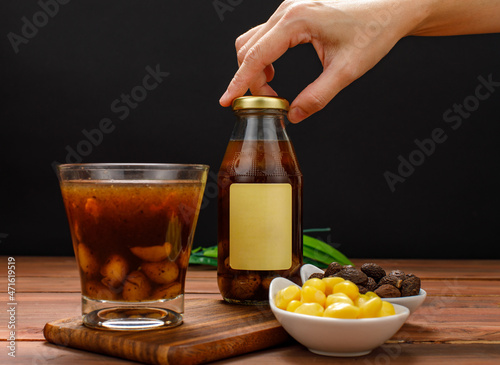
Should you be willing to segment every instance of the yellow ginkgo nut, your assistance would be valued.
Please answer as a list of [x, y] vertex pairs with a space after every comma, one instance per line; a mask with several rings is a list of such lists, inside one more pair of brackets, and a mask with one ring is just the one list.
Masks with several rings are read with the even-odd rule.
[[346, 303], [352, 305], [354, 305], [353, 301], [346, 294], [342, 293], [336, 293], [334, 294], [330, 294], [326, 299], [325, 304], [325, 308], [329, 306], [334, 303]]
[[302, 286], [303, 288], [307, 286], [312, 286], [325, 293], [326, 283], [321, 279], [317, 278], [313, 278], [308, 280]]
[[301, 296], [300, 300], [304, 303], [316, 303], [324, 307], [325, 302], [326, 298], [325, 293], [320, 290], [312, 286], [306, 286], [302, 288], [301, 292]]
[[317, 303], [304, 303], [302, 304], [296, 308], [295, 313], [302, 314], [304, 314], [316, 316], [323, 316], [324, 308], [323, 306]]
[[333, 289], [333, 293], [343, 293], [350, 297], [354, 302], [358, 297], [359, 295], [359, 290], [357, 286], [353, 283], [349, 281], [346, 280], [335, 285]]
[[326, 317], [336, 318], [351, 319], [356, 319], [359, 314], [359, 308], [351, 304], [345, 303], [333, 303], [324, 310], [323, 316]]
[[354, 304], [359, 307], [364, 304], [364, 303], [370, 299], [366, 294], [359, 294], [358, 298], [354, 301]]
[[333, 293], [333, 287], [337, 284], [346, 280], [340, 277], [326, 277], [321, 280], [325, 283], [326, 286], [325, 291], [325, 295], [327, 296]]
[[281, 309], [286, 309], [289, 303], [293, 300], [300, 300], [301, 292], [301, 288], [295, 285], [291, 285], [281, 290], [280, 290], [277, 295], [275, 301], [276, 306]]
[[303, 303], [298, 300], [292, 300], [285, 309], [290, 312], [295, 312], [295, 311], [299, 306], [303, 304]]
[[[321, 279], [315, 278], [306, 281], [302, 288], [295, 285], [291, 285], [279, 291], [275, 297], [275, 305], [279, 308], [291, 312], [316, 316], [348, 319], [363, 318], [371, 318], [389, 316], [396, 314], [394, 307], [390, 302], [384, 301], [374, 292], [368, 292], [365, 294], [360, 294], [357, 285], [347, 280], [335, 277], [329, 277]], [[328, 296], [324, 294], [331, 292]]]
[[359, 307], [360, 311], [359, 316], [361, 318], [371, 318], [378, 317], [379, 313], [382, 308], [382, 303], [383, 301], [378, 297], [370, 299], [363, 304]]
[[382, 301], [382, 307], [379, 313], [378, 312], [378, 317], [382, 317], [394, 315], [396, 314], [394, 307], [392, 304], [392, 303], [386, 301]]

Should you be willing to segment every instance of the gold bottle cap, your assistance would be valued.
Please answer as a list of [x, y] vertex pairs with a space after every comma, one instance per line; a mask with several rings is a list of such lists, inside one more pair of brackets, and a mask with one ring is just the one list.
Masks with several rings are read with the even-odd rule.
[[270, 96], [242, 96], [244, 97], [239, 97], [233, 100], [232, 105], [232, 110], [253, 109], [281, 109], [287, 111], [289, 110], [289, 103], [286, 99], [278, 97]]

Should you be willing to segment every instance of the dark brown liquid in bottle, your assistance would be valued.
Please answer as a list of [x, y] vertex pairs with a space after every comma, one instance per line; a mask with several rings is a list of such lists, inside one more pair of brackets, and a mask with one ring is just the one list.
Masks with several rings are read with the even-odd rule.
[[[269, 285], [272, 279], [278, 276], [285, 277], [299, 283], [299, 271], [302, 264], [302, 177], [293, 147], [289, 141], [265, 140], [231, 140], [229, 144], [219, 172], [218, 182], [219, 188], [219, 211], [218, 230], [219, 234], [218, 269], [218, 283], [221, 294], [227, 301], [237, 303], [263, 303], [268, 301]], [[292, 265], [286, 270], [271, 271], [249, 270], [236, 270], [230, 267], [229, 262], [230, 249], [229, 234], [229, 211], [230, 207], [229, 196], [229, 190], [232, 183], [287, 183], [291, 185], [292, 191]], [[248, 227], [253, 230], [259, 227]]]

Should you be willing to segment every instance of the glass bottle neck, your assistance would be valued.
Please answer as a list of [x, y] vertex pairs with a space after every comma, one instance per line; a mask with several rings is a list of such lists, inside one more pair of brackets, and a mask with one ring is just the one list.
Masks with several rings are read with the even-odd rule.
[[288, 141], [289, 139], [285, 129], [285, 111], [281, 110], [265, 110], [250, 109], [234, 111], [237, 119], [237, 120], [231, 136], [231, 140], [265, 140]]

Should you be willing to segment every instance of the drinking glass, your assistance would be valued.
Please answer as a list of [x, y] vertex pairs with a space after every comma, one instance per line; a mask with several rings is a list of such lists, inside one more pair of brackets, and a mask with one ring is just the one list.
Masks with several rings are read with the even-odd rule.
[[107, 164], [64, 164], [58, 166], [58, 177], [70, 228], [73, 245], [81, 280], [83, 325], [91, 328], [115, 330], [140, 330], [180, 326], [183, 320], [185, 279], [194, 234], [207, 177], [209, 166], [190, 164]]

